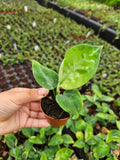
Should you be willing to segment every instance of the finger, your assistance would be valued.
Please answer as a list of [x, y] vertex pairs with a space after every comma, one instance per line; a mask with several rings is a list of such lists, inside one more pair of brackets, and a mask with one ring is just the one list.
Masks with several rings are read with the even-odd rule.
[[45, 119], [46, 118], [44, 114], [42, 112], [38, 112], [30, 111], [29, 115], [31, 118], [35, 118], [38, 119], [36, 118], [40, 119], [38, 118]]
[[39, 102], [31, 102], [30, 105], [29, 109], [32, 111], [41, 111], [41, 103]]
[[50, 91], [44, 88], [34, 89], [25, 89], [19, 88], [21, 89], [17, 89], [15, 90], [14, 88], [14, 92], [11, 93], [13, 94], [9, 94], [9, 100], [10, 100], [18, 105], [19, 105], [31, 102], [32, 101], [37, 101], [41, 99], [46, 96], [47, 96], [47, 95], [49, 92]]
[[31, 127], [29, 128], [34, 127], [39, 128], [46, 127], [50, 126], [50, 125], [46, 119], [39, 119], [29, 118], [25, 126], [23, 127]]

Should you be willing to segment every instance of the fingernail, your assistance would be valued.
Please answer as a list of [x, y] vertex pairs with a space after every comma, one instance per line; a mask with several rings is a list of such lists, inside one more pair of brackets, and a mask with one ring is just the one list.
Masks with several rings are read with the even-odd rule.
[[48, 94], [49, 90], [44, 88], [40, 88], [39, 90], [38, 88], [38, 95], [43, 95], [44, 96]]

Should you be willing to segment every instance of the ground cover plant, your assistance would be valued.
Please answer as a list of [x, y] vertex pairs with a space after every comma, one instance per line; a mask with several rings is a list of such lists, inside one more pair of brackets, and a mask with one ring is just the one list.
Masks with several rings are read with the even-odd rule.
[[[89, 92], [82, 96], [84, 103], [84, 107], [81, 109], [83, 109], [80, 114], [80, 117], [75, 121], [71, 119], [67, 121], [66, 127], [71, 129], [72, 131], [76, 136], [75, 140], [76, 140], [73, 146], [75, 146], [84, 150], [84, 151], [87, 155], [89, 160], [102, 159], [108, 159], [106, 160], [113, 159], [120, 159], [116, 155], [114, 150], [118, 151], [117, 153], [119, 156], [119, 139], [118, 137], [120, 132], [119, 129], [119, 119], [110, 108], [110, 103], [113, 99], [110, 97], [103, 95], [99, 88], [96, 84], [93, 84], [91, 93]], [[115, 139], [115, 133], [117, 137]], [[74, 137], [72, 133], [71, 135]]]
[[95, 1], [104, 3], [108, 5], [116, 6], [120, 6], [120, 1], [118, 0], [93, 0]]
[[[0, 13], [4, 13], [2, 12], [7, 13], [9, 11], [24, 11], [25, 7], [25, 6], [29, 6], [29, 10], [30, 9], [34, 10], [35, 9], [37, 5], [35, 4], [37, 4], [36, 1], [32, 0], [31, 1], [25, 0], [18, 0], [20, 1], [12, 0], [8, 0], [10, 1], [4, 0], [0, 0]], [[27, 11], [26, 9], [25, 11]]]
[[[68, 0], [64, 1], [60, 0], [56, 0], [58, 1], [56, 3], [62, 6], [64, 6], [70, 8], [70, 7], [76, 10], [79, 10], [88, 17], [91, 18], [92, 18], [99, 21], [100, 23], [104, 24], [103, 29], [107, 28], [108, 27], [112, 28], [112, 29], [116, 30], [118, 35], [120, 34], [120, 20], [119, 13], [120, 15], [120, 10], [114, 10], [114, 8], [105, 4], [103, 4], [98, 2], [85, 0], [83, 1], [78, 0], [76, 1]], [[105, 25], [104, 23], [105, 21]]]
[[113, 111], [110, 107], [110, 103], [112, 102], [113, 98], [105, 95], [100, 91], [99, 87], [93, 83], [92, 90], [83, 94], [82, 97], [84, 104], [84, 106], [77, 119], [70, 118], [66, 124], [66, 128], [69, 130], [69, 134], [63, 134], [63, 130], [64, 126], [57, 128], [51, 126], [46, 128], [38, 129], [40, 128], [25, 128], [20, 130], [16, 133], [12, 134], [7, 134], [3, 137], [1, 137], [1, 143], [3, 146], [2, 151], [6, 150], [6, 159], [10, 160], [14, 158], [19, 160], [26, 159], [33, 159], [38, 160], [36, 159], [45, 160], [43, 159], [50, 160], [62, 160], [60, 159], [67, 160], [79, 160], [75, 155], [72, 147], [76, 147], [84, 151], [89, 160], [101, 159], [106, 160], [104, 159], [110, 160], [114, 159], [115, 160], [119, 159], [119, 148], [120, 138], [119, 140], [120, 132], [120, 119], [115, 115]]
[[[92, 159], [105, 159], [109, 160], [114, 159], [114, 160], [119, 159], [119, 150], [120, 124], [120, 120], [111, 109], [112, 105], [118, 106], [117, 113], [119, 113], [120, 99], [119, 100], [120, 95], [119, 88], [120, 84], [119, 75], [120, 77], [119, 71], [120, 65], [119, 60], [120, 52], [113, 46], [102, 40], [90, 29], [78, 24], [71, 20], [50, 9], [46, 9], [38, 5], [36, 7], [36, 11], [29, 13], [29, 6], [28, 9], [28, 13], [0, 14], [0, 59], [1, 63], [7, 66], [9, 64], [15, 66], [20, 63], [22, 67], [22, 62], [30, 61], [33, 59], [50, 68], [57, 72], [62, 61], [66, 51], [72, 46], [85, 43], [93, 45], [103, 45], [103, 49], [100, 64], [97, 73], [87, 85], [89, 87], [83, 86], [83, 91], [81, 92], [81, 88], [79, 89], [82, 95], [82, 99], [84, 103], [84, 106], [79, 116], [75, 119], [71, 119], [67, 122], [66, 127], [71, 130], [70, 134], [72, 138], [68, 135], [62, 134], [63, 127], [58, 128], [50, 127], [42, 129], [35, 128], [18, 130], [18, 132], [0, 137], [0, 159], [27, 159], [35, 160], [39, 159], [43, 160], [44, 159], [52, 160], [66, 157], [66, 160], [70, 159], [74, 160], [79, 159], [74, 155], [73, 146], [75, 146], [81, 149]], [[107, 150], [102, 150], [103, 146]], [[99, 154], [98, 150], [103, 154]], [[7, 10], [7, 9], [4, 5], [4, 9]], [[95, 83], [98, 85], [91, 85]]]

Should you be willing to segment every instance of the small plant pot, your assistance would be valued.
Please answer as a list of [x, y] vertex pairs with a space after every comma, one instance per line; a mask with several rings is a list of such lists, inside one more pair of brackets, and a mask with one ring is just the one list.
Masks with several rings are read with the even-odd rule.
[[41, 109], [47, 119], [48, 122], [54, 127], [59, 127], [65, 125], [65, 124], [70, 117], [69, 117], [62, 119], [56, 119], [52, 117], [51, 117], [46, 114], [45, 113], [42, 109], [42, 106]]
[[50, 93], [47, 97], [43, 98], [41, 102], [41, 110], [44, 114], [47, 119], [47, 120], [51, 125], [55, 127], [59, 127], [65, 125], [65, 124], [69, 118], [70, 118], [69, 113], [65, 112], [57, 103], [55, 100], [54, 96], [52, 94], [51, 96], [51, 91]]

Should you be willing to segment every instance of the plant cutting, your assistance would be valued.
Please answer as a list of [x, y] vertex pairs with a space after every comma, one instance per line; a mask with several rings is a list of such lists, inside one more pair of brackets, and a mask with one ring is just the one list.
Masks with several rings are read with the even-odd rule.
[[[61, 64], [58, 75], [55, 71], [45, 67], [33, 59], [32, 64], [32, 69], [34, 77], [38, 84], [43, 87], [52, 91], [53, 94], [48, 97], [43, 99], [41, 103], [41, 107], [52, 126], [60, 126], [64, 124], [70, 116], [73, 116], [78, 117], [80, 113], [82, 106], [82, 99], [80, 94], [78, 90], [76, 89], [82, 86], [86, 83], [92, 78], [96, 71], [99, 63], [100, 55], [102, 48], [102, 46], [94, 46], [86, 44], [83, 44], [72, 47], [66, 53], [64, 58]], [[52, 117], [53, 120], [53, 117], [58, 124], [51, 122], [49, 117], [48, 116]], [[64, 122], [59, 121], [61, 118]]]

